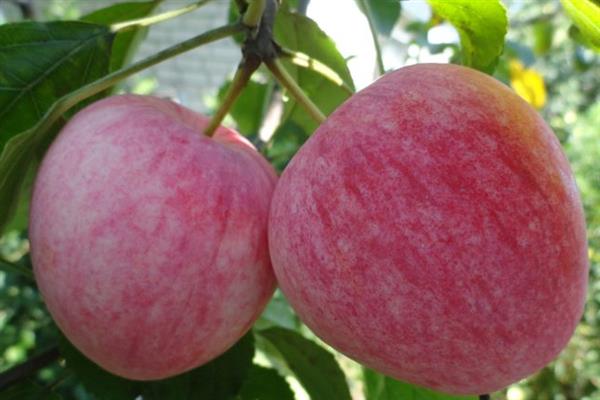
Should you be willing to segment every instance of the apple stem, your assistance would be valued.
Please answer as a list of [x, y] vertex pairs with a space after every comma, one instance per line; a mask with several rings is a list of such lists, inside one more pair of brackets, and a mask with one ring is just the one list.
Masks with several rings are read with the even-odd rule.
[[171, 19], [195, 10], [213, 0], [201, 0], [181, 8], [150, 16], [131, 20], [113, 24], [110, 27], [112, 32], [123, 30], [132, 27], [145, 27]]
[[305, 110], [319, 125], [325, 121], [326, 117], [322, 112], [303, 91], [289, 74], [278, 59], [274, 59], [265, 61], [266, 66], [281, 85], [290, 92], [292, 96]]
[[340, 76], [337, 72], [325, 64], [303, 53], [292, 51], [288, 49], [282, 48], [280, 52], [280, 56], [287, 59], [294, 64], [301, 67], [314, 71], [330, 81], [342, 89], [348, 94], [351, 95], [354, 93], [354, 89], [347, 84]]
[[204, 134], [211, 138], [247, 84], [255, 70], [259, 67], [260, 63], [251, 62], [247, 59], [244, 59], [238, 68], [223, 100], [218, 109], [212, 118], [209, 124], [204, 131]]
[[366, 16], [369, 26], [375, 50], [376, 55], [376, 59], [379, 75], [383, 75], [385, 73], [385, 69], [383, 61], [382, 52], [379, 41], [376, 28], [374, 24], [373, 15], [369, 2], [364, 0], [358, 0], [359, 5], [363, 10]]
[[488, 394], [482, 394], [484, 395], [480, 395], [479, 398], [481, 400], [490, 400], [490, 395]]

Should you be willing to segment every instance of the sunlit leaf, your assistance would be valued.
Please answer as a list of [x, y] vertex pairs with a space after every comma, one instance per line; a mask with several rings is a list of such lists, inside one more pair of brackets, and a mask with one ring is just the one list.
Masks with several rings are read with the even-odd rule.
[[471, 0], [428, 0], [435, 13], [447, 20], [456, 28], [460, 36], [462, 55], [462, 64], [489, 73], [493, 72], [499, 57], [503, 50], [508, 23], [506, 11], [500, 0], [475, 1]]
[[[151, 14], [155, 10], [159, 3], [158, 1], [149, 1], [145, 2], [131, 2], [115, 4], [95, 11], [82, 17], [81, 20], [98, 24], [110, 26], [111, 24], [145, 17]], [[129, 29], [128, 30], [117, 33], [113, 43], [110, 65], [110, 70], [114, 71], [121, 68], [130, 61], [141, 42], [146, 36], [148, 31], [147, 27]]]
[[378, 33], [388, 36], [390, 35], [400, 16], [401, 10], [401, 4], [400, 0], [356, 0], [357, 4], [366, 17], [370, 19], [372, 24]]
[[595, 51], [600, 51], [600, 3], [596, 0], [561, 0], [562, 5], [579, 29], [585, 39]]
[[314, 342], [303, 337], [298, 333], [292, 330], [281, 328], [271, 328], [257, 332], [276, 348], [285, 360], [289, 368], [295, 375], [310, 396], [312, 400], [350, 400], [351, 396], [343, 373], [332, 354]]

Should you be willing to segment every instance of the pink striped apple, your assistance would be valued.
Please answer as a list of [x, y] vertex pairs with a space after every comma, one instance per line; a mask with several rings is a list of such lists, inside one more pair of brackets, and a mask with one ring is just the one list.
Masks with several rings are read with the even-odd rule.
[[207, 362], [227, 350], [250, 328], [272, 294], [275, 282], [269, 259], [267, 240], [267, 220], [271, 196], [276, 180], [275, 172], [247, 141], [234, 131], [221, 126], [212, 139], [202, 134], [208, 119], [170, 101], [147, 96], [123, 95], [101, 100], [79, 112], [61, 132], [45, 156], [35, 183], [30, 219], [30, 237], [35, 276], [48, 308], [59, 327], [78, 349], [108, 371], [127, 378], [145, 380], [165, 378], [188, 370]]
[[339, 107], [296, 154], [278, 182], [272, 202], [269, 226], [270, 255], [281, 288], [303, 321], [328, 344], [362, 363], [398, 379], [453, 394], [478, 394], [496, 391], [537, 371], [554, 358], [567, 343], [582, 314], [586, 292], [588, 267], [585, 225], [578, 191], [567, 161], [553, 132], [529, 105], [503, 84], [480, 72], [460, 66], [421, 64], [389, 73]]

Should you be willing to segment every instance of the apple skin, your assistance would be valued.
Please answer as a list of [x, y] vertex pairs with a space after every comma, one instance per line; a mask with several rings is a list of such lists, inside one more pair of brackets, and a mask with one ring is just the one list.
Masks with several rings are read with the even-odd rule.
[[301, 148], [280, 177], [272, 202], [269, 226], [270, 253], [279, 285], [303, 321], [325, 342], [363, 364], [392, 377], [452, 394], [480, 394], [496, 391], [541, 369], [564, 348], [581, 316], [586, 296], [588, 265], [584, 215], [575, 181], [557, 138], [532, 107], [498, 81], [479, 72], [455, 65], [419, 64], [389, 73], [339, 107]]
[[106, 370], [129, 379], [150, 380], [166, 378], [204, 364], [224, 352], [246, 333], [261, 312], [274, 291], [275, 283], [268, 252], [267, 229], [270, 200], [277, 178], [273, 169], [242, 136], [221, 126], [211, 139], [201, 134], [209, 119], [170, 101], [148, 96], [122, 95], [98, 101], [77, 114], [61, 132], [45, 156], [35, 183], [30, 216], [30, 238], [35, 277], [50, 312], [61, 330], [79, 350]]

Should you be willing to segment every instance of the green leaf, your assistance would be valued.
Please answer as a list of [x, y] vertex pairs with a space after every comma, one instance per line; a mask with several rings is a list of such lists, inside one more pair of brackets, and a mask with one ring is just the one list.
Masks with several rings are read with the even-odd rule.
[[62, 400], [61, 396], [53, 392], [49, 389], [43, 387], [31, 380], [27, 380], [10, 386], [5, 390], [0, 393], [0, 400]]
[[274, 138], [268, 145], [266, 149], [266, 155], [268, 159], [277, 171], [281, 173], [298, 150], [308, 137], [306, 130], [292, 119], [288, 118], [279, 126], [274, 134]]
[[273, 369], [263, 367], [253, 364], [244, 383], [238, 397], [239, 400], [294, 400], [294, 394], [285, 379]]
[[435, 13], [447, 20], [456, 28], [460, 36], [462, 52], [462, 64], [487, 73], [492, 73], [503, 50], [508, 23], [506, 11], [500, 0], [473, 1], [469, 0], [428, 0]]
[[571, 18], [579, 29], [583, 37], [589, 46], [598, 51], [600, 51], [600, 2], [597, 0], [561, 0], [562, 5]]
[[62, 335], [59, 336], [59, 345], [60, 351], [66, 362], [66, 367], [72, 371], [88, 392], [92, 394], [99, 400], [130, 400], [136, 397], [139, 393], [138, 383], [119, 377], [108, 372], [98, 366], [87, 358], [77, 349]]
[[142, 397], [146, 400], [182, 399], [215, 399], [224, 400], [233, 399], [239, 393], [250, 370], [254, 353], [254, 339], [251, 331], [243, 337], [230, 349], [219, 357], [205, 365], [186, 373], [166, 380], [143, 383]]
[[110, 50], [114, 35], [104, 26], [80, 22], [24, 22], [0, 26], [0, 149], [14, 135], [27, 129], [34, 125], [57, 99], [107, 73]]
[[366, 17], [370, 19], [377, 32], [388, 37], [390, 35], [394, 27], [400, 16], [401, 10], [400, 0], [356, 0], [357, 4]]
[[[257, 136], [262, 123], [265, 111], [265, 103], [270, 95], [269, 85], [265, 83], [261, 83], [251, 79], [242, 91], [229, 111], [229, 113], [236, 123], [239, 131], [246, 136]], [[231, 84], [231, 80], [221, 86], [218, 93], [219, 103], [222, 101]]]
[[[17, 207], [20, 193], [26, 193], [29, 188], [22, 189], [22, 185], [30, 169], [33, 161], [40, 158], [57, 130], [50, 131], [45, 138], [34, 138], [34, 126], [52, 105], [61, 97], [103, 76], [108, 72], [110, 51], [114, 35], [105, 27], [93, 24], [80, 22], [53, 22], [47, 23], [26, 22], [0, 26], [0, 92], [0, 185], [0, 233], [11, 218]], [[100, 96], [95, 96], [78, 105], [79, 108]]]
[[[146, 2], [135, 2], [121, 3], [100, 9], [81, 18], [82, 21], [90, 22], [98, 24], [110, 26], [112, 24], [145, 17], [149, 15], [155, 10], [159, 3], [158, 1], [148, 1]], [[119, 69], [130, 62], [139, 45], [146, 36], [148, 31], [147, 27], [128, 29], [122, 32], [118, 32], [113, 44], [110, 65], [110, 71], [114, 71]]]
[[459, 396], [449, 395], [418, 387], [407, 383], [401, 382], [385, 376], [367, 368], [363, 368], [364, 386], [365, 396], [366, 400], [395, 400], [399, 399], [406, 400], [478, 400], [478, 396]]
[[233, 399], [239, 392], [243, 385], [251, 365], [254, 354], [254, 341], [251, 331], [240, 339], [234, 346], [217, 358], [210, 362], [186, 373], [164, 380], [143, 382], [128, 380], [112, 374], [104, 370], [83, 355], [62, 335], [59, 342], [61, 353], [65, 359], [67, 368], [73, 371], [86, 390], [100, 400], [132, 400], [141, 394], [145, 400], [184, 399], [217, 399], [224, 400]]
[[332, 354], [314, 342], [303, 337], [297, 332], [287, 329], [275, 327], [257, 332], [277, 349], [285, 360], [288, 366], [306, 390], [312, 400], [350, 400], [351, 396], [343, 373]]
[[[332, 69], [354, 90], [353, 82], [345, 60], [336, 48], [335, 44], [318, 26], [314, 21], [301, 15], [281, 10], [277, 15], [274, 28], [274, 37], [279, 44], [288, 49], [301, 52], [319, 61]], [[314, 71], [297, 67], [288, 62], [282, 61], [290, 74], [316, 105], [327, 115], [337, 108], [349, 95], [346, 91]], [[311, 134], [318, 125], [295, 101], [289, 100], [286, 105], [283, 121], [292, 120], [299, 126], [303, 128], [307, 135]]]

